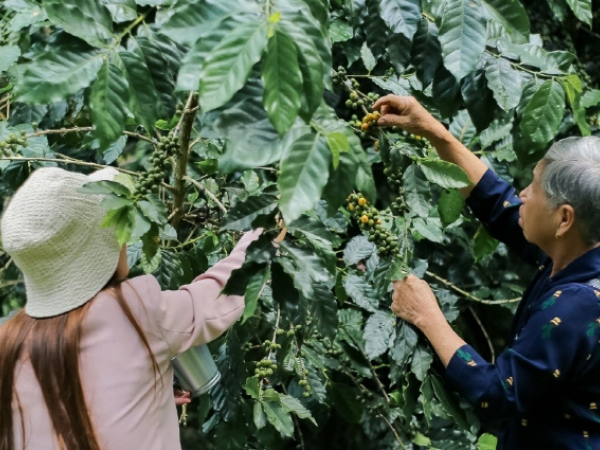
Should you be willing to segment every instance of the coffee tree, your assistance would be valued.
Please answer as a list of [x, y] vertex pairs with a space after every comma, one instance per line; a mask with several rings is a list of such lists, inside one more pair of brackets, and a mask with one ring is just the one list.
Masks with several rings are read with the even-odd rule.
[[[444, 386], [443, 367], [422, 335], [389, 312], [391, 283], [413, 272], [431, 282], [448, 321], [490, 359], [501, 345], [506, 324], [529, 274], [473, 220], [457, 190], [470, 182], [460, 167], [440, 160], [428, 141], [398, 129], [380, 129], [372, 105], [381, 94], [414, 95], [463, 142], [518, 187], [528, 182], [525, 167], [539, 158], [558, 134], [591, 135], [600, 95], [589, 83], [574, 52], [544, 50], [542, 37], [531, 33], [527, 10], [516, 0], [5, 0], [0, 7], [0, 161], [2, 198], [6, 201], [35, 168], [57, 165], [85, 173], [110, 164], [122, 172], [115, 180], [85, 186], [87, 192], [105, 194], [105, 226], [114, 226], [120, 242], [127, 243], [132, 275], [153, 273], [165, 289], [177, 289], [227, 254], [244, 231], [262, 226], [265, 234], [249, 248], [244, 266], [235, 272], [223, 291], [247, 296], [244, 318], [211, 346], [223, 380], [189, 409], [189, 426], [181, 430], [185, 446], [219, 449], [287, 449], [474, 448], [479, 425], [470, 407]], [[18, 271], [7, 255], [0, 253], [0, 291], [4, 315], [23, 304], [25, 294]], [[556, 17], [592, 24], [591, 0], [550, 1]]]

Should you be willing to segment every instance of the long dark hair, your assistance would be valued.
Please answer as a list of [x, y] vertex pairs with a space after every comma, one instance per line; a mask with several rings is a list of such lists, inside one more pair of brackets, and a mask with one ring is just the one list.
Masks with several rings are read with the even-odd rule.
[[[14, 450], [14, 428], [12, 406], [15, 400], [20, 413], [22, 434], [25, 440], [25, 432], [22, 408], [15, 390], [15, 367], [23, 355], [29, 356], [36, 377], [41, 387], [47, 409], [60, 446], [69, 450], [101, 450], [85, 401], [79, 367], [79, 354], [83, 323], [92, 301], [81, 307], [59, 316], [43, 319], [30, 318], [23, 310], [0, 327], [0, 450]], [[140, 337], [150, 356], [155, 376], [160, 373], [158, 364], [144, 333], [123, 296], [120, 281], [113, 280], [104, 288], [112, 291], [123, 312]]]

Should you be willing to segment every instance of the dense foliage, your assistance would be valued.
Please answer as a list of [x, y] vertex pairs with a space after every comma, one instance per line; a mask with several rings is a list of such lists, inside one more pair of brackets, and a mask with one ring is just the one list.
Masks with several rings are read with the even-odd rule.
[[[518, 188], [527, 184], [530, 168], [558, 135], [588, 135], [598, 130], [594, 119], [600, 99], [572, 43], [566, 47], [532, 32], [526, 8], [515, 0], [5, 0], [0, 6], [0, 197], [6, 201], [35, 168], [57, 165], [85, 173], [108, 164], [123, 171], [116, 181], [86, 186], [88, 192], [105, 194], [106, 226], [115, 226], [120, 242], [127, 243], [132, 274], [153, 273], [165, 289], [176, 289], [226, 255], [244, 231], [263, 226], [265, 235], [250, 247], [244, 268], [236, 271], [224, 291], [247, 295], [243, 320], [210, 346], [223, 376], [220, 384], [192, 405], [182, 438], [187, 448], [244, 449], [305, 449], [474, 448], [479, 425], [470, 407], [444, 386], [443, 369], [425, 339], [411, 326], [394, 318], [389, 309], [391, 284], [411, 271], [431, 282], [448, 321], [489, 359], [503, 344], [503, 332], [530, 274], [471, 217], [456, 189], [469, 184], [461, 168], [439, 160], [427, 141], [397, 129], [379, 129], [369, 106], [382, 94], [414, 95], [448, 126], [452, 133]], [[554, 0], [535, 4], [551, 28], [586, 29], [593, 22], [591, 0]], [[6, 254], [0, 253], [0, 294], [3, 315], [23, 304], [25, 292], [17, 269]], [[588, 57], [595, 50], [586, 46], [581, 55]], [[494, 448], [483, 441], [479, 448]]]

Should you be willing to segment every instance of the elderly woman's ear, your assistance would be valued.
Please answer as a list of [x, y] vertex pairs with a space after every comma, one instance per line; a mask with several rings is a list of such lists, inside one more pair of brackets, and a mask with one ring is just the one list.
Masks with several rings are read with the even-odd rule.
[[574, 232], [579, 233], [579, 232], [576, 228], [575, 222], [576, 218], [575, 212], [573, 207], [567, 203], [563, 205], [559, 206], [557, 211], [558, 223], [557, 230], [555, 236], [556, 239], [561, 239], [569, 234]]

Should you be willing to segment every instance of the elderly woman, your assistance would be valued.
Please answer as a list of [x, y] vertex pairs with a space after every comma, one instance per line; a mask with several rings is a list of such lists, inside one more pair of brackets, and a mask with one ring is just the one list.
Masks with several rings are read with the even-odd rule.
[[513, 188], [502, 180], [457, 140], [414, 99], [389, 95], [379, 100], [374, 106], [383, 114], [378, 123], [383, 126], [396, 126], [429, 139], [443, 159], [461, 166], [474, 184], [462, 191], [470, 207], [493, 236], [502, 241], [538, 270], [519, 306], [512, 324], [508, 348], [498, 358], [495, 364], [488, 363], [456, 334], [446, 321], [429, 286], [413, 276], [395, 284], [392, 308], [396, 315], [418, 327], [427, 337], [445, 366], [447, 381], [477, 409], [483, 419], [501, 421], [498, 449], [600, 449], [600, 283], [597, 279], [600, 275], [600, 138], [571, 138], [555, 143], [534, 169], [532, 183], [517, 197]]

